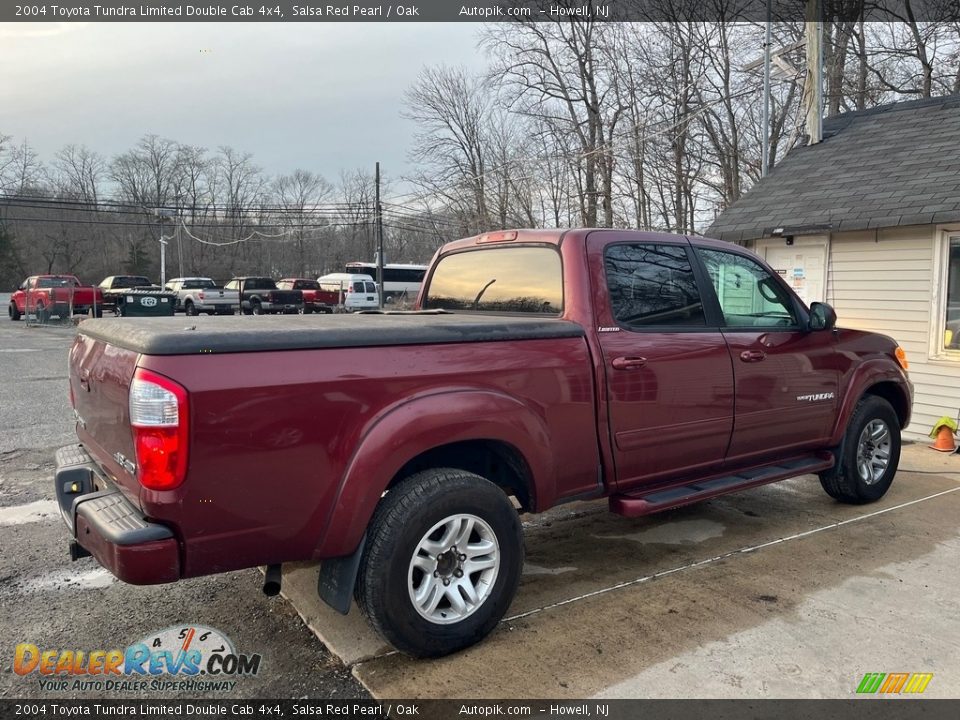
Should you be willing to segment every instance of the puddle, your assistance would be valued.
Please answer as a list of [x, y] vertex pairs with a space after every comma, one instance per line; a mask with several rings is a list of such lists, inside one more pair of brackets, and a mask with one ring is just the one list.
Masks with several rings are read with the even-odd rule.
[[619, 535], [610, 535], [594, 536], [599, 539], [610, 540], [628, 540], [643, 544], [686, 545], [699, 543], [714, 538], [722, 536], [726, 527], [721, 523], [705, 519], [693, 519], [666, 523], [635, 533]]
[[576, 571], [579, 568], [568, 566], [553, 568], [544, 567], [529, 563], [525, 563], [523, 569], [523, 575], [559, 575], [564, 573]]

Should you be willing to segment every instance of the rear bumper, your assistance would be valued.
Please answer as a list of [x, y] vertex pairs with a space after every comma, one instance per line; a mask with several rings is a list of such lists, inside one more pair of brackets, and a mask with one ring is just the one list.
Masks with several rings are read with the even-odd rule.
[[264, 312], [277, 313], [299, 313], [304, 309], [304, 305], [301, 303], [289, 303], [267, 302], [262, 302], [261, 307]]
[[135, 506], [105, 480], [99, 468], [80, 444], [62, 448], [56, 452], [55, 490], [61, 514], [75, 542], [119, 579], [132, 584], [155, 584], [177, 581], [180, 577], [180, 563], [178, 542], [170, 528], [146, 520]]

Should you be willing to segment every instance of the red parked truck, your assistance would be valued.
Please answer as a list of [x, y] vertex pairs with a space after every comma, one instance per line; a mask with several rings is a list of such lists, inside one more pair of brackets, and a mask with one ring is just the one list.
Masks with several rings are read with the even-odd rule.
[[511, 603], [521, 572], [524, 542], [513, 496], [523, 512], [540, 512], [560, 503], [606, 496], [611, 510], [630, 518], [806, 473], [817, 474], [827, 495], [845, 503], [866, 503], [884, 496], [898, 467], [901, 429], [910, 419], [912, 391], [902, 350], [887, 336], [835, 327], [835, 313], [822, 302], [806, 307], [777, 273], [744, 248], [700, 238], [615, 230], [495, 232], [450, 243], [438, 250], [424, 280], [417, 312], [333, 316], [320, 325], [298, 316], [267, 325], [237, 319], [147, 319], [134, 326], [113, 319], [83, 323], [70, 353], [70, 389], [80, 443], [57, 452], [56, 489], [75, 557], [89, 553], [119, 578], [134, 584], [158, 583], [261, 565], [268, 566], [265, 590], [277, 591], [280, 562], [322, 560], [318, 592], [343, 613], [354, 596], [371, 623], [396, 647], [415, 656], [438, 656], [468, 646], [488, 634]]
[[323, 290], [316, 280], [301, 278], [285, 278], [277, 281], [277, 288], [281, 290], [302, 290], [303, 302], [303, 309], [305, 314], [318, 313], [332, 313], [334, 308], [338, 303], [338, 294], [335, 292]]
[[102, 293], [98, 288], [82, 285], [74, 275], [35, 275], [27, 278], [11, 296], [7, 314], [11, 320], [16, 321], [26, 314], [35, 314], [39, 322], [45, 322], [51, 316], [67, 317], [71, 311], [76, 314], [87, 314], [92, 308], [98, 316], [102, 314]]

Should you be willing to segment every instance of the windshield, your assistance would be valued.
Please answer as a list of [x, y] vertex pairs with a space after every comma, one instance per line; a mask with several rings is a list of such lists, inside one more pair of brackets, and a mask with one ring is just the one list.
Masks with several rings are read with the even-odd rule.
[[423, 301], [424, 309], [462, 310], [559, 315], [563, 308], [562, 270], [559, 253], [553, 246], [488, 248], [463, 252], [442, 257], [434, 270]]

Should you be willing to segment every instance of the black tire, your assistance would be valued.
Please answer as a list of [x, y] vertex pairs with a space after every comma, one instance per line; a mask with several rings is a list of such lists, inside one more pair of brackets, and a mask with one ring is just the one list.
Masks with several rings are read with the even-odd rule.
[[196, 316], [199, 314], [193, 302], [187, 301], [184, 307], [185, 314], [188, 316]]
[[251, 304], [251, 313], [254, 315], [262, 315], [263, 311], [261, 303], [258, 301], [253, 301]]
[[[439, 657], [473, 645], [483, 639], [500, 621], [515, 595], [523, 563], [523, 536], [518, 514], [504, 491], [484, 478], [458, 469], [443, 468], [424, 471], [407, 478], [389, 491], [377, 508], [368, 528], [367, 543], [360, 562], [355, 594], [360, 609], [377, 631], [398, 649], [415, 657]], [[499, 565], [489, 593], [459, 621], [438, 623], [421, 614], [410, 597], [410, 580], [418, 574], [420, 584], [428, 579], [426, 574], [411, 569], [411, 563], [421, 542], [433, 527], [460, 514], [474, 516], [482, 521], [495, 537], [499, 548]], [[448, 569], [448, 577], [455, 584], [459, 582], [450, 573], [463, 571], [454, 555], [457, 570]], [[434, 612], [443, 614], [448, 596], [444, 595]], [[480, 536], [474, 531], [467, 540]], [[468, 571], [467, 578], [477, 577]], [[447, 592], [437, 585], [440, 594]], [[447, 552], [431, 559], [436, 561]]]
[[[819, 475], [822, 487], [831, 497], [841, 502], [852, 504], [862, 504], [876, 501], [883, 497], [889, 488], [897, 471], [901, 449], [901, 430], [898, 417], [890, 404], [882, 398], [874, 395], [865, 395], [859, 402], [848, 425], [842, 446], [842, 454], [835, 466]], [[858, 461], [862, 449], [864, 458], [871, 454], [876, 446], [875, 439], [865, 435], [865, 430], [871, 425], [874, 430], [884, 426], [889, 437], [886, 466], [881, 472], [879, 467], [862, 467]]]
[[36, 321], [41, 324], [45, 323], [49, 320], [50, 314], [46, 309], [43, 303], [37, 303], [35, 310], [36, 316]]
[[21, 317], [21, 314], [15, 303], [11, 302], [8, 307], [8, 314], [11, 321], [19, 321]]

